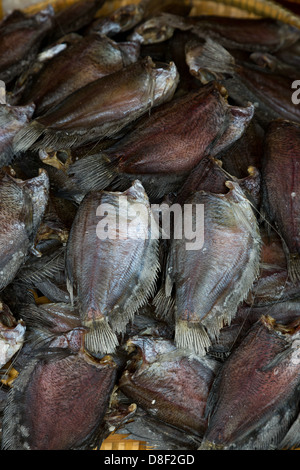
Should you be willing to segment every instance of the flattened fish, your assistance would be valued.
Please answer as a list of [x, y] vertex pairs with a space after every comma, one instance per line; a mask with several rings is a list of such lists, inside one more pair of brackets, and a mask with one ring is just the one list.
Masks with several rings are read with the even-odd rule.
[[93, 19], [95, 14], [103, 5], [105, 0], [79, 0], [69, 5], [65, 8], [55, 14], [54, 21], [54, 25], [52, 37], [52, 40], [54, 40], [69, 33], [78, 31], [88, 25]]
[[68, 171], [83, 192], [102, 189], [112, 183], [114, 187], [122, 189], [135, 179], [140, 179], [150, 197], [159, 197], [179, 187], [189, 173], [203, 157], [209, 154], [214, 155], [234, 142], [243, 132], [253, 117], [254, 107], [239, 108], [229, 105], [223, 95], [224, 90], [214, 83], [178, 98], [154, 110], [150, 117], [145, 118], [126, 136], [114, 145], [98, 155], [92, 155], [72, 164]]
[[25, 336], [26, 327], [23, 320], [16, 321], [9, 308], [0, 299], [0, 367], [3, 367], [20, 349], [23, 345]]
[[300, 368], [299, 351], [299, 319], [295, 322], [286, 326], [279, 324], [270, 316], [263, 317], [256, 323], [239, 346], [229, 357], [220, 371], [212, 388], [207, 409], [209, 416], [209, 425], [200, 448], [202, 450], [214, 449], [235, 450], [267, 450], [276, 449], [298, 414], [298, 406], [297, 397], [299, 393]]
[[[85, 346], [89, 351], [102, 353], [113, 352], [118, 344], [116, 333], [124, 332], [127, 324], [140, 306], [144, 304], [153, 292], [159, 267], [158, 258], [158, 237], [155, 233], [157, 226], [150, 209], [148, 198], [141, 184], [137, 180], [131, 188], [122, 193], [104, 192], [93, 192], [86, 196], [79, 208], [70, 233], [67, 247], [66, 266], [71, 292], [73, 285], [76, 290], [82, 322], [84, 326], [91, 329], [85, 338]], [[115, 217], [118, 216], [118, 225]]]
[[9, 393], [8, 403], [4, 411], [3, 434], [2, 448], [6, 450], [55, 450], [90, 449], [95, 446], [104, 416], [107, 410], [116, 375], [116, 366], [110, 357], [105, 357], [101, 360], [96, 360], [81, 351], [75, 353], [71, 348], [74, 344], [75, 336], [73, 342], [69, 341], [69, 349], [64, 348], [51, 354], [51, 349], [46, 357], [40, 357], [36, 354], [20, 373]]
[[138, 41], [143, 44], [147, 44], [164, 41], [172, 36], [175, 30], [188, 31], [192, 33], [201, 39], [205, 39], [209, 38], [231, 49], [240, 49], [248, 51], [268, 51], [273, 52], [292, 45], [299, 39], [299, 30], [289, 25], [268, 18], [260, 19], [251, 19], [216, 16], [201, 16], [195, 17], [191, 16], [187, 17], [179, 16], [170, 11], [169, 13], [161, 13], [146, 21], [136, 27], [130, 38]]
[[23, 262], [30, 248], [33, 247], [35, 236], [45, 210], [48, 198], [49, 184], [49, 180], [46, 173], [43, 169], [39, 176], [25, 182], [6, 176], [0, 181], [0, 218], [1, 222], [0, 247], [0, 291], [12, 281]]
[[203, 358], [191, 357], [183, 351], [176, 348], [173, 342], [160, 338], [155, 339], [147, 336], [134, 337], [128, 341], [126, 346], [129, 350], [137, 348], [137, 352], [129, 362], [127, 368], [121, 377], [118, 386], [122, 392], [139, 406], [146, 410], [148, 414], [165, 423], [202, 438], [207, 426], [207, 421], [205, 417], [205, 409], [208, 395], [218, 369], [219, 365], [216, 361], [210, 358]]
[[[118, 44], [111, 40], [105, 37], [95, 33], [82, 38], [71, 45], [45, 64], [42, 70], [25, 91], [21, 99], [17, 104], [26, 104], [33, 101], [36, 106], [35, 115], [42, 115], [52, 107], [56, 105], [73, 92], [93, 81], [111, 73], [115, 72], [130, 64], [138, 59], [139, 52], [139, 48], [132, 43], [122, 43]], [[78, 63], [82, 64], [78, 71]]]
[[42, 40], [49, 34], [53, 25], [53, 20], [54, 12], [51, 6], [46, 9], [41, 11], [33, 16], [28, 16], [22, 13], [13, 13], [4, 20], [0, 26], [0, 80], [9, 83], [26, 69], [31, 61], [35, 58]]
[[151, 58], [147, 57], [114, 73], [94, 81], [74, 92], [59, 104], [37, 119], [18, 133], [14, 140], [14, 148], [16, 152], [28, 149], [35, 143], [35, 147], [42, 148], [62, 149], [110, 136], [121, 130], [126, 125], [141, 116], [153, 106], [156, 106], [172, 98], [178, 82], [178, 75], [174, 63], [155, 66]]
[[[261, 241], [256, 218], [249, 202], [237, 183], [229, 181], [225, 184], [231, 190], [226, 194], [216, 194], [200, 191], [186, 199], [185, 204], [195, 208], [196, 213], [187, 215], [185, 220], [190, 224], [190, 228], [186, 227], [183, 234], [180, 219], [175, 224], [174, 233], [165, 270], [166, 278], [164, 290], [167, 299], [175, 296], [175, 319], [176, 323], [175, 342], [178, 348], [184, 348], [204, 356], [213, 339], [217, 339], [220, 331], [223, 326], [230, 323], [236, 312], [239, 304], [243, 301], [257, 276], [259, 272], [260, 246]], [[201, 204], [205, 212], [201, 218]], [[177, 229], [181, 230], [178, 235]]]
[[[265, 127], [271, 120], [279, 118], [300, 122], [300, 112], [298, 107], [293, 104], [291, 97], [291, 88], [293, 80], [291, 77], [269, 72], [264, 68], [245, 62], [242, 65], [236, 62], [233, 56], [225, 49], [220, 45], [208, 38], [205, 44], [195, 48], [194, 64], [195, 72], [201, 81], [203, 76], [206, 84], [210, 73], [211, 75], [210, 80], [217, 78], [222, 81], [229, 94], [238, 104], [243, 105], [249, 101], [256, 104], [256, 115], [261, 125]], [[197, 68], [195, 65], [197, 61]]]
[[263, 187], [264, 207], [270, 221], [276, 225], [277, 229], [284, 241], [284, 246], [287, 257], [290, 280], [295, 281], [300, 279], [300, 206], [299, 202], [300, 192], [300, 126], [295, 123], [287, 121], [279, 120], [271, 123], [266, 134], [265, 145], [265, 151], [263, 163]]

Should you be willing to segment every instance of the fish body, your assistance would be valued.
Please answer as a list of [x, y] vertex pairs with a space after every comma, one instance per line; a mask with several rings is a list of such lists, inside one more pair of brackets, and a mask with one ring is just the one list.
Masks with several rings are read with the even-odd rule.
[[[116, 333], [124, 332], [127, 324], [139, 307], [145, 303], [153, 291], [159, 267], [158, 262], [158, 238], [155, 238], [156, 223], [151, 212], [149, 201], [140, 182], [136, 181], [129, 189], [122, 193], [106, 192], [93, 192], [86, 196], [79, 208], [70, 233], [67, 247], [66, 268], [70, 286], [74, 286], [76, 290], [83, 326], [90, 328], [90, 332], [86, 335], [85, 342], [87, 349], [91, 351], [104, 353], [108, 351], [113, 352], [118, 344]], [[107, 217], [97, 218], [101, 215], [101, 207], [107, 207]], [[138, 221], [138, 233], [134, 228], [134, 219]], [[141, 215], [138, 219], [135, 213], [140, 207]], [[103, 230], [106, 223], [108, 227], [108, 233]], [[117, 214], [119, 219], [118, 226], [115, 218]], [[119, 203], [126, 201], [126, 206]]]
[[27, 149], [34, 144], [38, 148], [62, 149], [110, 136], [120, 131], [123, 127], [141, 116], [152, 107], [172, 98], [178, 81], [176, 67], [172, 64], [156, 68], [151, 59], [147, 57], [114, 73], [94, 81], [76, 91], [67, 97], [59, 104], [43, 115], [39, 117], [17, 134], [14, 140], [14, 148], [16, 152]]

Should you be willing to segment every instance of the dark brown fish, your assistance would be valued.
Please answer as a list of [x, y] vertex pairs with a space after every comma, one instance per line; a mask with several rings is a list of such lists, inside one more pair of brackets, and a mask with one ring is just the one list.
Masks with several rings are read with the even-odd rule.
[[15, 78], [24, 71], [35, 57], [38, 51], [40, 45], [43, 40], [50, 32], [52, 28], [54, 12], [51, 6], [46, 9], [41, 11], [33, 16], [28, 16], [22, 13], [17, 14], [12, 13], [12, 20], [9, 17], [0, 24], [0, 79], [7, 83], [11, 82]]
[[204, 415], [208, 395], [219, 366], [217, 362], [209, 358], [191, 357], [183, 351], [176, 348], [173, 342], [159, 338], [155, 339], [147, 336], [141, 336], [130, 339], [127, 344], [127, 348], [132, 349], [136, 347], [137, 351], [130, 361], [118, 384], [121, 391], [135, 403], [145, 409], [148, 414], [158, 420], [189, 433], [202, 437], [207, 427], [207, 421]]
[[300, 228], [299, 224], [300, 218], [299, 194], [300, 188], [300, 179], [299, 175], [300, 165], [300, 128], [298, 124], [287, 121], [279, 120], [271, 123], [266, 134], [265, 145], [264, 163], [262, 172], [263, 176], [264, 206], [267, 216], [271, 223], [275, 225], [277, 229], [284, 241], [284, 248], [287, 256], [289, 276], [292, 281], [300, 280]]
[[[35, 78], [30, 87], [26, 89], [22, 97], [18, 102], [20, 104], [26, 104], [33, 101], [36, 106], [35, 115], [42, 115], [69, 95], [75, 91], [93, 81], [117, 71], [134, 62], [138, 59], [139, 49], [134, 43], [122, 43], [118, 44], [111, 40], [105, 37], [95, 33], [82, 38], [70, 46], [45, 64], [42, 70]], [[77, 68], [78, 61], [81, 65], [80, 69]]]
[[23, 262], [30, 249], [34, 244], [34, 239], [45, 210], [48, 198], [49, 184], [49, 180], [46, 172], [42, 170], [39, 176], [25, 182], [6, 176], [0, 180], [0, 216], [2, 228], [0, 238], [0, 291], [12, 281]]
[[276, 54], [276, 55], [279, 59], [292, 66], [295, 67], [299, 68], [300, 66], [300, 57], [299, 59], [300, 53], [300, 40], [298, 40], [298, 41], [289, 47], [283, 49], [282, 52], [280, 49]]
[[292, 87], [293, 79], [288, 76], [284, 76], [270, 72], [265, 69], [249, 63], [238, 64], [230, 53], [219, 44], [209, 39], [208, 39], [204, 46], [196, 47], [194, 54], [194, 67], [197, 62], [197, 76], [202, 80], [204, 76], [204, 83], [217, 77], [224, 85], [228, 91], [228, 93], [239, 105], [244, 105], [250, 101], [255, 104], [256, 109], [255, 113], [260, 123], [264, 127], [272, 120], [279, 118], [300, 122], [300, 113], [299, 109], [292, 101]]
[[239, 346], [229, 357], [220, 371], [212, 388], [207, 408], [207, 412], [209, 416], [209, 425], [200, 448], [202, 450], [212, 449], [237, 450], [265, 450], [276, 449], [296, 417], [298, 412], [297, 396], [299, 388], [300, 373], [299, 346], [299, 320], [287, 326], [279, 324], [270, 316], [266, 316], [256, 323]]
[[113, 36], [119, 33], [128, 31], [136, 25], [142, 20], [144, 12], [140, 4], [128, 4], [130, 5], [125, 5], [119, 8], [110, 15], [105, 17], [101, 17], [92, 22], [90, 26], [87, 27], [86, 33], [98, 32], [109, 37]]
[[[195, 207], [196, 214], [190, 215], [190, 225], [193, 221], [193, 233], [180, 237], [176, 230], [180, 229], [180, 218], [175, 224], [174, 233], [165, 270], [166, 280], [163, 288], [166, 299], [175, 297], [175, 318], [176, 322], [175, 341], [177, 347], [190, 350], [204, 356], [213, 339], [217, 339], [220, 331], [223, 326], [230, 323], [236, 312], [238, 306], [245, 298], [259, 272], [260, 246], [261, 241], [256, 219], [251, 206], [243, 192], [236, 182], [227, 181], [226, 186], [231, 189], [225, 194], [216, 194], [200, 191], [187, 198], [185, 203]], [[203, 206], [204, 213], [202, 217], [200, 210]]]
[[86, 29], [88, 33], [95, 31], [108, 36], [113, 36], [117, 34], [126, 32], [130, 30], [140, 23], [144, 19], [155, 15], [160, 12], [172, 12], [179, 15], [187, 15], [190, 11], [192, 6], [190, 1], [186, 2], [182, 2], [181, 0], [143, 0], [136, 4], [130, 4], [122, 6], [108, 16], [97, 19]]
[[34, 144], [38, 148], [64, 149], [76, 145], [110, 136], [118, 132], [126, 125], [138, 118], [151, 108], [171, 99], [175, 91], [179, 78], [174, 64], [163, 64], [155, 66], [151, 58], [147, 57], [114, 73], [94, 81], [74, 92], [45, 114], [39, 117], [17, 134], [14, 143], [14, 148], [16, 152], [27, 149]]
[[[71, 294], [74, 287], [78, 300], [82, 322], [84, 326], [90, 329], [85, 339], [86, 348], [93, 353], [113, 352], [118, 344], [117, 333], [124, 333], [127, 324], [141, 305], [145, 304], [153, 291], [159, 267], [158, 260], [158, 235], [154, 235], [157, 227], [151, 211], [148, 198], [141, 184], [137, 180], [131, 188], [122, 193], [104, 192], [93, 192], [86, 196], [80, 205], [73, 224], [67, 246], [66, 266]], [[118, 224], [116, 219], [118, 214]]]
[[251, 105], [246, 108], [240, 108], [229, 105], [224, 97], [225, 90], [214, 83], [178, 98], [154, 110], [150, 117], [146, 117], [126, 136], [114, 145], [98, 155], [92, 155], [71, 165], [68, 171], [72, 175], [82, 191], [86, 192], [90, 190], [101, 189], [112, 183], [115, 187], [122, 188], [135, 179], [141, 180], [149, 196], [159, 197], [171, 191], [180, 186], [188, 174], [206, 154], [214, 155], [238, 139], [252, 118], [254, 109]]

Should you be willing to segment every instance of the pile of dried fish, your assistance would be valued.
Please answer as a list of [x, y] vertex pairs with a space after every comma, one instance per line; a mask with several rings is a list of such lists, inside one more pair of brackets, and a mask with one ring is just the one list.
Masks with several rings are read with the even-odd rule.
[[112, 430], [163, 450], [252, 449], [292, 449], [300, 446], [300, 106], [293, 98], [294, 82], [300, 79], [299, 51], [300, 30], [285, 21], [296, 17], [274, 10], [284, 22], [273, 19], [244, 19], [190, 16], [191, 4], [177, 0], [142, 0], [140, 4], [124, 6], [109, 16], [101, 16], [102, 0], [80, 1], [58, 13], [52, 7], [31, 16], [16, 10], [0, 23], [0, 78], [2, 82], [0, 112], [0, 304], [1, 420], [2, 448], [12, 450], [97, 449]]

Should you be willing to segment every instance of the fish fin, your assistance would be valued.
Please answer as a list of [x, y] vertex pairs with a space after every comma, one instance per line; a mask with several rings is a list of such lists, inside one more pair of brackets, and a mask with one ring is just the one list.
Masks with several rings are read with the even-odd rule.
[[15, 136], [13, 142], [13, 148], [15, 153], [19, 153], [19, 152], [28, 150], [41, 136], [45, 132], [45, 127], [37, 121], [33, 121], [28, 125], [22, 128]]
[[70, 166], [68, 170], [68, 173], [79, 187], [84, 193], [95, 190], [100, 190], [104, 189], [115, 179], [117, 162], [111, 162], [106, 158], [104, 154], [97, 154], [88, 156], [79, 160]]
[[174, 297], [170, 296], [166, 296], [165, 289], [164, 287], [161, 287], [152, 302], [155, 307], [156, 315], [160, 318], [166, 319], [174, 316], [175, 302], [175, 301]]
[[294, 284], [300, 280], [300, 256], [297, 252], [297, 254], [289, 254], [288, 257], [288, 273], [289, 277]]
[[186, 321], [180, 320], [176, 322], [175, 333], [175, 343], [177, 347], [183, 349], [192, 351], [196, 354], [200, 356], [204, 356], [211, 344], [211, 341], [207, 332], [205, 328], [202, 324], [198, 323], [193, 323]]
[[85, 348], [92, 353], [99, 353], [103, 354], [114, 353], [115, 350], [119, 343], [116, 334], [112, 330], [110, 326], [106, 320], [103, 317], [101, 320], [95, 321], [92, 320], [92, 326], [90, 321], [86, 322], [86, 326], [90, 327], [90, 330], [86, 333], [85, 338]]
[[212, 72], [224, 74], [228, 74], [233, 75], [236, 70], [236, 66], [235, 61], [232, 55], [223, 47], [219, 44], [212, 40], [213, 39], [207, 38], [206, 42], [201, 51], [201, 56], [197, 57], [197, 64], [199, 68], [207, 69]]

